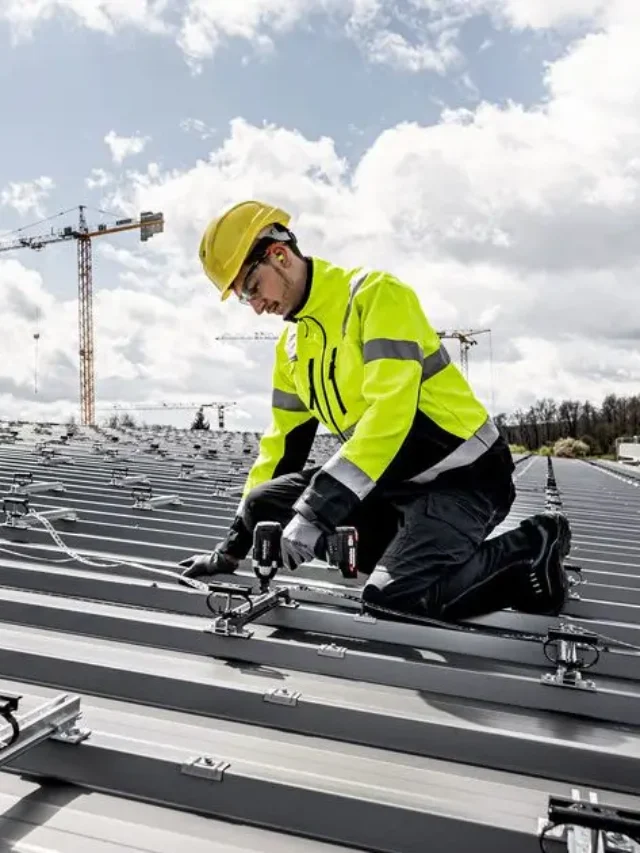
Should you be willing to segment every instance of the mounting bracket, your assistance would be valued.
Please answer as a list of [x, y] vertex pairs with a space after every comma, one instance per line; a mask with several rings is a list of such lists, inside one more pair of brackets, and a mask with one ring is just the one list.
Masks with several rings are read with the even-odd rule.
[[181, 772], [185, 774], [205, 779], [209, 781], [219, 782], [223, 781], [225, 771], [232, 767], [229, 762], [222, 760], [216, 760], [209, 756], [197, 756], [183, 763], [181, 767]]
[[569, 585], [569, 592], [568, 596], [570, 600], [575, 601], [582, 600], [578, 589], [587, 583], [586, 579], [584, 576], [582, 567], [572, 563], [568, 563], [564, 562], [564, 569], [567, 574]]
[[182, 462], [178, 476], [179, 479], [209, 479], [210, 475], [209, 472], [201, 468], [196, 468], [195, 463], [191, 462]]
[[65, 492], [65, 487], [60, 481], [33, 481], [33, 474], [30, 472], [21, 472], [13, 475], [13, 482], [10, 488], [10, 493], [14, 494], [29, 495], [37, 494], [52, 491], [61, 492]]
[[134, 500], [133, 508], [137, 509], [150, 510], [169, 505], [182, 505], [182, 501], [179, 495], [175, 494], [166, 495], [152, 496], [152, 488], [150, 484], [141, 484], [132, 490], [131, 494]]
[[139, 485], [144, 486], [148, 485], [151, 483], [145, 474], [136, 474], [130, 475], [128, 467], [123, 467], [113, 468], [109, 484], [118, 487], [123, 487]]
[[72, 521], [77, 521], [77, 514], [74, 509], [63, 507], [39, 512], [37, 516], [30, 513], [29, 496], [20, 494], [10, 493], [2, 497], [2, 508], [5, 514], [5, 521], [1, 526], [21, 529], [25, 529], [35, 526], [41, 522], [39, 516], [51, 521], [59, 520]]
[[[0, 767], [9, 763], [20, 754], [48, 739], [53, 739], [76, 744], [81, 742], [90, 736], [90, 730], [80, 730], [76, 724], [82, 715], [80, 707], [80, 697], [76, 696], [63, 695], [36, 708], [27, 714], [16, 716], [22, 696], [15, 694], [1, 694], [0, 699], [0, 723], [3, 719], [6, 723], [0, 727]], [[5, 731], [10, 726], [10, 734]]]
[[635, 848], [633, 841], [640, 839], [640, 812], [620, 809], [614, 806], [599, 805], [597, 793], [590, 791], [588, 801], [581, 799], [581, 792], [575, 788], [572, 792], [572, 799], [550, 796], [548, 806], [548, 819], [539, 820], [539, 833], [541, 841], [541, 849], [550, 853], [557, 850], [569, 853], [633, 853]]
[[[548, 660], [556, 665], [556, 671], [552, 673], [545, 673], [541, 678], [541, 683], [545, 685], [592, 691], [596, 690], [595, 681], [583, 679], [582, 672], [594, 666], [599, 658], [600, 650], [599, 639], [596, 635], [580, 629], [572, 624], [562, 623], [559, 629], [549, 629], [544, 644], [544, 653]], [[587, 649], [594, 653], [594, 659], [590, 662], [586, 662], [578, 653], [582, 649]], [[555, 644], [555, 657], [550, 656], [548, 650]]]
[[[252, 636], [252, 632], [244, 627], [257, 619], [274, 608], [282, 606], [297, 607], [298, 605], [292, 602], [287, 588], [283, 587], [259, 593], [255, 595], [250, 592], [246, 594], [240, 593], [243, 599], [242, 603], [233, 608], [225, 609], [215, 618], [210, 627], [204, 630], [210, 633], [221, 635], [248, 638]], [[214, 583], [209, 585], [212, 594], [229, 595], [228, 585], [220, 585], [219, 591]], [[233, 591], [232, 595], [238, 595], [239, 591]]]

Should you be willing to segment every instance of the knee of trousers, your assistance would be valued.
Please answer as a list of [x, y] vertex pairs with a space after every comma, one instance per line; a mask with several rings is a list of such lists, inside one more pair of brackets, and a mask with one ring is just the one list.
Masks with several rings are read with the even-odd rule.
[[268, 483], [264, 483], [253, 488], [245, 498], [242, 505], [241, 516], [244, 523], [248, 530], [253, 531], [257, 523], [264, 520], [269, 520], [269, 510], [270, 502], [268, 498]]
[[387, 601], [383, 591], [380, 590], [368, 581], [363, 588], [361, 597], [363, 604], [377, 605], [382, 606]]
[[387, 588], [389, 581], [386, 570], [377, 566], [370, 575], [365, 584], [362, 591], [362, 602], [381, 605], [388, 601], [389, 597]]

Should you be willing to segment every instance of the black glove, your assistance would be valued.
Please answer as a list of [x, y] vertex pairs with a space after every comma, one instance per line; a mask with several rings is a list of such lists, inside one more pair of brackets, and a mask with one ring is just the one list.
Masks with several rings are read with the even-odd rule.
[[181, 574], [185, 577], [205, 580], [219, 574], [226, 574], [235, 572], [238, 566], [238, 561], [228, 556], [220, 550], [216, 549], [211, 553], [207, 553], [194, 555], [180, 562], [179, 565], [185, 567]]

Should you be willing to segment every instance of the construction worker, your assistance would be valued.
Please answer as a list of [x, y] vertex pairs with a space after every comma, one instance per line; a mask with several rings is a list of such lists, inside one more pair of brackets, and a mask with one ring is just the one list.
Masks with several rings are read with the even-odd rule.
[[[281, 523], [283, 565], [291, 570], [312, 559], [326, 557], [327, 538], [337, 526], [352, 525], [358, 529], [358, 570], [368, 576], [361, 593], [365, 608], [384, 616], [382, 609], [449, 620], [467, 619], [508, 607], [531, 613], [558, 614], [568, 596], [563, 561], [570, 549], [570, 529], [564, 516], [542, 514], [523, 520], [517, 528], [487, 540], [487, 536], [508, 514], [515, 497], [511, 451], [431, 326], [413, 289], [386, 271], [342, 268], [320, 258], [304, 256], [289, 225], [291, 217], [276, 205], [248, 200], [229, 209], [209, 224], [200, 243], [200, 258], [205, 272], [224, 300], [232, 296], [258, 313], [279, 314], [287, 324], [275, 347], [271, 425], [261, 439], [259, 454], [249, 473], [236, 517], [224, 541], [211, 554], [200, 554], [183, 561], [185, 576], [203, 578], [234, 571], [252, 547], [252, 531], [260, 520]], [[340, 439], [340, 450], [322, 467], [304, 469], [319, 423]]]

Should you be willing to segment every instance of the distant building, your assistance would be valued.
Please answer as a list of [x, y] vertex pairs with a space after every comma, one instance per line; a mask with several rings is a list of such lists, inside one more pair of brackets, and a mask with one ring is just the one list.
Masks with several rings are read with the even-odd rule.
[[630, 437], [625, 437], [616, 439], [616, 455], [617, 461], [632, 465], [640, 465], [640, 436], [634, 436]]

